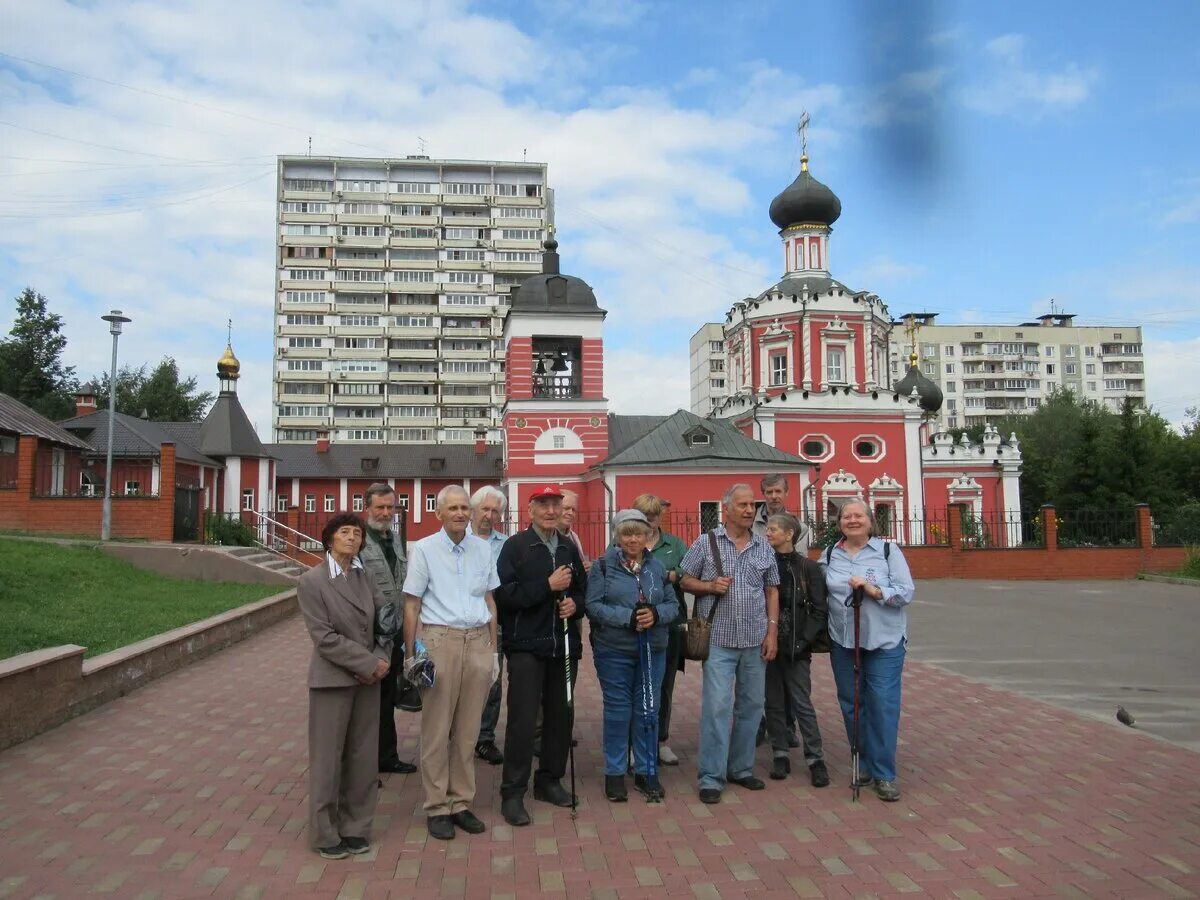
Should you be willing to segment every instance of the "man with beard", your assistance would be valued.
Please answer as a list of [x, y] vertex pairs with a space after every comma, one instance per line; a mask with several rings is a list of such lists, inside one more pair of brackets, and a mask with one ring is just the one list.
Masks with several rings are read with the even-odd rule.
[[[397, 509], [395, 489], [385, 483], [375, 483], [367, 489], [364, 496], [365, 507], [364, 512], [367, 527], [359, 559], [388, 602], [395, 602], [398, 609], [403, 610], [402, 588], [406, 572], [406, 551], [402, 541], [397, 541], [391, 527]], [[409, 774], [417, 771], [416, 765], [399, 759], [395, 719], [395, 703], [400, 686], [398, 679], [403, 678], [404, 643], [400, 634], [393, 643], [390, 672], [381, 680], [378, 767], [381, 773]]]

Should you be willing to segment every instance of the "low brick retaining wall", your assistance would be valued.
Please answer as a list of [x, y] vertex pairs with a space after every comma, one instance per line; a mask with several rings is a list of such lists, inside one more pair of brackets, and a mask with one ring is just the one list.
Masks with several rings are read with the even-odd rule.
[[296, 591], [292, 589], [84, 661], [85, 647], [70, 645], [33, 651], [0, 661], [0, 750], [12, 746], [129, 692], [153, 680], [252, 635], [297, 612]]

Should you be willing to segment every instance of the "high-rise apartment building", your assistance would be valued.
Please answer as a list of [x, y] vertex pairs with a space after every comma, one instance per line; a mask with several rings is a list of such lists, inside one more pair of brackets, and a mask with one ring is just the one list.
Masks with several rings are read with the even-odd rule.
[[690, 409], [696, 415], [707, 416], [715, 406], [729, 396], [724, 327], [721, 323], [706, 323], [699, 328], [689, 341], [690, 361]]
[[336, 442], [401, 443], [465, 443], [485, 434], [488, 442], [500, 442], [504, 392], [503, 349], [499, 339], [511, 292], [529, 275], [541, 271], [541, 247], [554, 216], [544, 163], [483, 161], [280, 156], [278, 166], [278, 211], [274, 399], [274, 440], [281, 442], [313, 442], [323, 432]]
[[[1051, 394], [1067, 388], [1080, 398], [1119, 410], [1127, 396], [1144, 406], [1146, 394], [1142, 337], [1140, 326], [1076, 326], [1071, 314], [1049, 314], [1019, 325], [935, 325], [933, 314], [921, 313], [901, 318], [918, 326], [915, 338], [921, 371], [940, 386], [945, 399], [941, 414], [945, 427], [958, 428], [994, 422], [1010, 415], [1033, 412]], [[904, 328], [897, 326], [891, 334], [890, 361], [894, 381], [906, 370], [912, 346]]]

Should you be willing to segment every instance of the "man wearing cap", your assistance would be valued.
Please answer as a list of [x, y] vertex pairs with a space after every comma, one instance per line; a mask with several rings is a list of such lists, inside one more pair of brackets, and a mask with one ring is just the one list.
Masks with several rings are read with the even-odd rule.
[[[561, 806], [572, 806], [574, 799], [560, 782], [565, 773], [572, 727], [566, 687], [568, 669], [573, 681], [582, 652], [578, 620], [584, 613], [585, 570], [575, 545], [558, 532], [563, 493], [557, 486], [547, 485], [533, 490], [528, 506], [531, 527], [510, 537], [502, 546], [497, 564], [499, 584], [495, 594], [508, 669], [507, 724], [501, 785], [502, 813], [509, 825], [522, 826], [531, 823], [523, 802], [531, 774], [535, 720], [539, 708], [543, 716], [542, 750], [534, 779], [533, 798]], [[572, 663], [566, 664], [567, 640]]]
[[457, 828], [474, 835], [486, 828], [469, 808], [475, 797], [474, 749], [480, 718], [489, 690], [499, 671], [496, 615], [493, 594], [498, 582], [490, 549], [483, 540], [466, 533], [470, 515], [470, 500], [462, 486], [450, 485], [438, 492], [436, 515], [444, 528], [414, 544], [404, 587], [406, 651], [414, 659], [415, 639], [419, 636], [435, 668], [434, 683], [424, 691], [420, 751], [428, 833], [441, 840], [453, 839]]

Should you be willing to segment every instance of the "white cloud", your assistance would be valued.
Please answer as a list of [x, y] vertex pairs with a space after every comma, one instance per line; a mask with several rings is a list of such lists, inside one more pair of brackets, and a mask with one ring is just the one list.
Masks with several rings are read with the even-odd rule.
[[607, 350], [605, 362], [605, 392], [610, 401], [610, 411], [624, 414], [668, 414], [690, 406], [690, 375], [685, 335], [683, 352], [657, 353], [651, 345], [637, 349]]
[[1178, 427], [1184, 422], [1186, 409], [1200, 406], [1200, 337], [1178, 340], [1146, 339], [1144, 343], [1147, 389], [1147, 402], [1158, 412]]
[[914, 263], [907, 263], [895, 260], [885, 255], [875, 257], [864, 266], [846, 273], [844, 277], [838, 275], [839, 279], [849, 286], [857, 290], [868, 290], [881, 293], [900, 283], [918, 278], [926, 274], [927, 267]]
[[1086, 101], [1099, 77], [1098, 69], [1070, 63], [1056, 70], [1040, 69], [1027, 62], [1025, 51], [1026, 39], [1020, 34], [1006, 34], [993, 39], [984, 45], [977, 81], [963, 90], [960, 96], [964, 105], [977, 111], [995, 115], [1034, 116], [1073, 108]]

